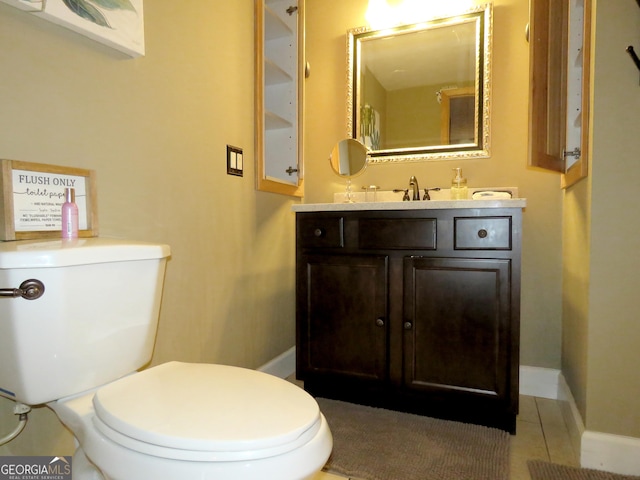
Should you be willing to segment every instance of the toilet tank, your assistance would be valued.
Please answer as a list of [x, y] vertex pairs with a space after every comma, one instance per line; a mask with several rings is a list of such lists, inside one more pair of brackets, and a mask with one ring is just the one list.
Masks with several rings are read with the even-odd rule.
[[44, 284], [44, 294], [36, 299], [0, 296], [0, 395], [31, 405], [41, 404], [88, 390], [112, 381], [138, 369], [150, 361], [156, 334], [166, 261], [170, 253], [169, 247], [165, 245], [100, 238], [68, 240], [39, 240], [0, 242], [0, 289], [17, 289], [25, 280], [36, 279]]

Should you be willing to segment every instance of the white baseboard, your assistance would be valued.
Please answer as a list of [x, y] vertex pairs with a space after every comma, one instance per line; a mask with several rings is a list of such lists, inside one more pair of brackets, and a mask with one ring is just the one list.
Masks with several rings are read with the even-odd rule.
[[[559, 380], [560, 374], [559, 370], [545, 368], [525, 366], [520, 366], [520, 394], [545, 398], [558, 399]], [[295, 364], [296, 346], [289, 349], [257, 369], [261, 371], [281, 378], [285, 378], [295, 373]]]
[[[554, 369], [525, 366], [520, 366], [520, 394], [545, 398], [558, 399], [560, 371]], [[258, 368], [258, 370], [281, 378], [285, 378], [295, 373], [295, 358], [296, 352], [295, 347], [292, 347], [280, 355]]]
[[[559, 378], [558, 399], [560, 402], [562, 415], [568, 430], [573, 451], [578, 453], [578, 457], [580, 456], [582, 445], [582, 440], [585, 430], [584, 424], [572, 393], [563, 375], [560, 373]], [[580, 460], [580, 458], [575, 460]]]
[[258, 368], [259, 371], [273, 375], [282, 378], [286, 378], [294, 373], [295, 373], [295, 346], [294, 346], [262, 366]]
[[640, 438], [622, 436], [586, 430], [573, 396], [563, 376], [560, 374], [559, 398], [563, 406], [563, 415], [576, 451], [580, 451], [580, 467], [605, 471], [625, 475], [640, 475]]
[[581, 467], [606, 471], [626, 475], [640, 475], [640, 439], [638, 438], [594, 432], [586, 430], [582, 436], [581, 461]]
[[521, 395], [533, 396], [551, 399], [558, 399], [560, 371], [555, 369], [526, 366], [520, 366], [520, 383], [519, 390]]
[[[558, 394], [559, 378], [560, 374], [559, 370], [545, 368], [525, 366], [520, 366], [520, 394], [553, 399], [558, 399]], [[295, 373], [295, 364], [296, 346], [289, 349], [257, 369], [261, 371], [281, 378], [285, 378]]]

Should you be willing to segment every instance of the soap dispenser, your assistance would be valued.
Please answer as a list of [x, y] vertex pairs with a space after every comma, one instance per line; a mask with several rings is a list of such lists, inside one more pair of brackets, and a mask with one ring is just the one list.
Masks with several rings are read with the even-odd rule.
[[460, 200], [467, 199], [468, 194], [467, 181], [462, 174], [462, 170], [459, 166], [453, 169], [454, 175], [451, 186], [451, 198], [454, 200]]

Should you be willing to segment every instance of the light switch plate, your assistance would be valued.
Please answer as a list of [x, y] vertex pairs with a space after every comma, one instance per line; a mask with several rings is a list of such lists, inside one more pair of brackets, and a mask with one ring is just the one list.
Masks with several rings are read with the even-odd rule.
[[227, 145], [227, 173], [230, 175], [239, 176], [243, 177], [243, 149], [229, 145]]

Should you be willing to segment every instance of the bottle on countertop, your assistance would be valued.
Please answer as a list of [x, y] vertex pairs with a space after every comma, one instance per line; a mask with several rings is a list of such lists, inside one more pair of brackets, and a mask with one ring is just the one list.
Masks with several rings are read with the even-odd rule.
[[65, 188], [65, 202], [62, 206], [62, 239], [73, 239], [78, 238], [78, 208], [75, 202], [75, 190], [72, 188]]
[[454, 175], [451, 186], [451, 198], [454, 200], [460, 200], [467, 199], [468, 197], [467, 179], [462, 176], [462, 170], [459, 166], [453, 169]]

